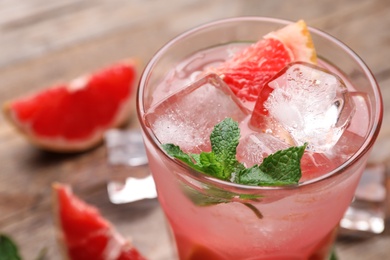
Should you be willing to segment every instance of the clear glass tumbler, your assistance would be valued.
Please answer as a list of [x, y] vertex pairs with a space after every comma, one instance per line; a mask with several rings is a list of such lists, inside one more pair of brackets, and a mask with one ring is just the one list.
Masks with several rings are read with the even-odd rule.
[[[159, 200], [173, 232], [179, 259], [265, 259], [269, 260], [294, 259], [328, 259], [331, 250], [339, 222], [353, 198], [355, 190], [365, 166], [370, 151], [378, 134], [382, 119], [382, 104], [380, 90], [371, 72], [360, 58], [342, 42], [323, 32], [312, 28], [310, 30], [319, 59], [338, 68], [338, 72], [354, 86], [357, 91], [366, 93], [365, 100], [369, 108], [366, 116], [361, 119], [369, 126], [361, 130], [364, 141], [362, 146], [350, 158], [335, 169], [315, 179], [303, 182], [298, 185], [285, 187], [258, 187], [240, 185], [216, 179], [195, 171], [167, 155], [145, 119], [145, 115], [152, 106], [152, 95], [156, 88], [175, 65], [200, 50], [233, 42], [256, 42], [260, 36], [286, 25], [289, 21], [256, 17], [242, 17], [213, 22], [185, 32], [169, 42], [156, 53], [147, 66], [141, 78], [138, 92], [137, 103], [138, 116], [141, 124], [151, 172], [155, 181]], [[247, 203], [240, 198], [258, 198]]]

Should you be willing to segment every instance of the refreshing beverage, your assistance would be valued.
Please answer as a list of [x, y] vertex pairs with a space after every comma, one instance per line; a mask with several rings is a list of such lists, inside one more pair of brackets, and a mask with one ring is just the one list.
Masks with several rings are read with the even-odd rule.
[[[339, 222], [351, 201], [371, 148], [379, 131], [382, 115], [382, 105], [378, 86], [370, 72], [359, 58], [344, 45], [327, 34], [311, 28], [311, 33], [319, 61], [302, 51], [294, 53], [295, 60], [286, 62], [281, 69], [262, 65], [262, 78], [252, 76], [257, 72], [238, 74], [237, 65], [241, 66], [253, 48], [261, 48], [265, 56], [271, 47], [258, 45], [271, 44], [291, 29], [276, 33], [289, 22], [265, 18], [235, 18], [205, 25], [185, 33], [164, 46], [152, 59], [141, 78], [138, 99], [138, 113], [141, 123], [151, 171], [155, 180], [160, 202], [172, 230], [180, 259], [328, 259]], [[255, 64], [284, 59], [278, 50], [277, 55], [266, 61], [261, 57]], [[260, 44], [250, 45], [262, 36], [277, 31]], [[260, 89], [251, 88], [252, 81], [263, 82]], [[274, 172], [257, 177], [268, 170]], [[276, 44], [271, 48], [283, 48]]]

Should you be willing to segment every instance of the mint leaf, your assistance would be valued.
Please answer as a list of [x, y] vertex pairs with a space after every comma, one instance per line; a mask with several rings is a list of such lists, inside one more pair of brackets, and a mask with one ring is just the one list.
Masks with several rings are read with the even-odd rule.
[[218, 161], [221, 166], [221, 171], [217, 177], [224, 179], [230, 179], [232, 173], [236, 171], [238, 167], [239, 168], [245, 168], [236, 160], [236, 149], [238, 145], [240, 136], [240, 130], [237, 122], [230, 118], [227, 118], [215, 126], [210, 136], [212, 151], [215, 155], [216, 160]]
[[230, 118], [227, 118], [215, 126], [210, 136], [212, 152], [203, 152], [200, 154], [186, 154], [177, 146], [173, 144], [163, 144], [162, 146], [165, 151], [171, 156], [182, 161], [192, 168], [196, 170], [214, 177], [225, 180], [229, 180], [233, 172], [243, 169], [245, 167], [236, 160], [236, 148], [238, 144], [240, 136], [240, 130], [237, 123]]
[[300, 166], [301, 159], [307, 146], [307, 142], [303, 145], [298, 147], [291, 147], [287, 149], [279, 151], [266, 157], [260, 167], [263, 171], [270, 175], [274, 178], [276, 182], [280, 182], [288, 184], [297, 184], [301, 177], [301, 164]]
[[335, 248], [333, 248], [330, 256], [329, 260], [338, 260], [337, 254], [336, 253]]
[[182, 151], [177, 145], [171, 144], [162, 144], [164, 150], [171, 156], [175, 158], [180, 160], [185, 163], [190, 167], [200, 172], [213, 176], [219, 176], [222, 171], [221, 165], [219, 163], [215, 158], [215, 154], [211, 153], [202, 152], [201, 154], [187, 154]]
[[254, 165], [253, 167], [240, 171], [236, 176], [235, 182], [242, 184], [258, 186], [278, 186], [296, 184], [298, 183], [301, 176], [301, 171], [300, 162], [305, 150], [307, 143], [299, 147], [291, 147], [287, 149], [279, 151], [266, 157], [261, 165]]
[[171, 156], [180, 160], [187, 164], [188, 166], [198, 171], [203, 172], [202, 166], [196, 163], [199, 159], [198, 160], [199, 156], [195, 156], [193, 157], [185, 153], [181, 150], [179, 146], [172, 144], [163, 144], [162, 146], [165, 151]]
[[199, 165], [201, 165], [203, 172], [207, 173], [212, 176], [220, 178], [223, 178], [223, 167], [220, 163], [218, 159], [216, 158], [215, 154], [211, 152], [211, 153], [202, 152], [199, 157], [199, 162], [198, 160]]
[[173, 144], [162, 144], [164, 150], [171, 156], [175, 158], [180, 160], [185, 163], [190, 167], [200, 172], [216, 177], [222, 176], [222, 167], [215, 157], [214, 153], [209, 153], [203, 152], [200, 154], [187, 154], [182, 151], [179, 147]]
[[273, 178], [269, 175], [264, 172], [260, 169], [259, 165], [254, 165], [253, 167], [244, 169], [236, 174], [234, 182], [237, 183], [246, 185], [257, 186], [263, 185], [264, 186], [269, 186], [269, 184], [273, 184], [274, 182]]
[[214, 195], [216, 194], [210, 194], [207, 192], [202, 192], [195, 189], [183, 183], [182, 184], [182, 189], [185, 194], [195, 205], [200, 206], [209, 206], [218, 204], [223, 203], [229, 203], [233, 197], [228, 193], [224, 194], [218, 194], [219, 196]]
[[18, 249], [15, 243], [8, 237], [4, 235], [0, 234], [0, 260], [21, 260], [21, 258], [18, 252]]
[[242, 204], [248, 208], [260, 219], [264, 218], [262, 214], [256, 207], [249, 203], [249, 201], [258, 201], [262, 197], [257, 195], [243, 194], [239, 194], [233, 193], [223, 190], [215, 189], [211, 188], [206, 190], [197, 190], [189, 186], [184, 183], [180, 183], [182, 184], [182, 189], [184, 193], [195, 205], [200, 206], [210, 206], [219, 204], [224, 203], [229, 203], [233, 201], [237, 202]]

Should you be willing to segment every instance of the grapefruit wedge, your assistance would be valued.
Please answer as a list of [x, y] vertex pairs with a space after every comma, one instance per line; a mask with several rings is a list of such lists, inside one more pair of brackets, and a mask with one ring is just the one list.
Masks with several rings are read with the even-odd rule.
[[316, 54], [310, 33], [305, 22], [302, 20], [288, 25], [278, 30], [271, 32], [266, 35], [256, 43], [237, 53], [230, 59], [215, 68], [211, 68], [209, 72], [214, 72], [221, 76], [226, 83], [227, 83], [238, 98], [245, 102], [252, 102], [256, 101], [265, 83], [288, 64], [295, 61], [300, 61], [316, 63]]
[[130, 101], [132, 96], [137, 75], [136, 70], [136, 63], [131, 61], [115, 64], [101, 70], [76, 79], [68, 83], [61, 84], [46, 88], [39, 92], [9, 101], [4, 104], [3, 111], [6, 117], [21, 132], [34, 144], [43, 149], [60, 152], [76, 152], [90, 149], [102, 141], [105, 130], [122, 125], [128, 118], [131, 110]]
[[85, 260], [89, 259], [100, 260], [146, 260], [131, 243], [123, 238], [114, 228], [109, 222], [102, 217], [97, 209], [81, 200], [74, 195], [70, 187], [56, 182], [53, 186], [53, 208], [54, 218], [57, 229], [58, 240], [65, 260]]

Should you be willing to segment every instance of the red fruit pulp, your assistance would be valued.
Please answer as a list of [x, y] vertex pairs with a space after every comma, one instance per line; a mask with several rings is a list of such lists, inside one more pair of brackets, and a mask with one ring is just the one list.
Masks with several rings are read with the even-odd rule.
[[260, 93], [265, 83], [270, 80], [273, 76], [288, 64], [291, 60], [291, 56], [290, 51], [283, 43], [276, 39], [268, 38], [270, 39], [264, 39], [249, 47], [244, 51], [221, 65], [216, 71], [231, 88], [234, 93], [241, 99], [249, 101], [255, 101]]
[[56, 197], [54, 204], [56, 207], [55, 216], [59, 223], [58, 224], [61, 244], [64, 249], [66, 257], [72, 260], [83, 260], [87, 259], [102, 260], [114, 259], [121, 260], [146, 260], [135, 248], [119, 234], [117, 233], [112, 225], [100, 215], [99, 211], [94, 207], [87, 204], [72, 194], [70, 187], [58, 184], [54, 185]]
[[135, 71], [133, 65], [119, 64], [85, 78], [80, 79], [73, 82], [68, 85], [64, 84], [50, 88], [35, 95], [20, 99], [11, 103], [11, 108], [15, 113], [15, 118], [23, 124], [27, 124], [36, 135], [48, 137], [59, 137], [69, 140], [74, 140], [86, 138], [99, 128], [104, 127], [112, 123], [122, 104], [128, 98], [131, 93], [131, 87], [135, 79]]

